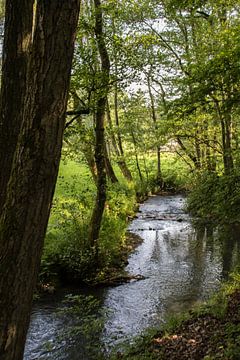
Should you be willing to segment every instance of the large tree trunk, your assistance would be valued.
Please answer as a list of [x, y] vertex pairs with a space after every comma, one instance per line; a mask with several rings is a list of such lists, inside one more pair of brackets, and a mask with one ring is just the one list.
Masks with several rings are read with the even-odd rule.
[[[33, 292], [38, 272], [44, 238], [58, 171], [65, 120], [65, 116], [74, 44], [75, 32], [77, 25], [79, 6], [79, 0], [70, 0], [66, 1], [56, 0], [38, 0], [36, 15], [36, 24], [30, 61], [26, 95], [23, 116], [23, 124], [10, 178], [5, 206], [0, 221], [0, 348], [1, 360], [19, 360], [23, 358], [24, 345], [30, 317]], [[5, 100], [13, 103], [14, 99], [10, 98]], [[20, 13], [25, 10], [19, 8]]]
[[13, 5], [13, 0], [7, 0], [6, 3], [5, 29], [3, 49], [2, 79], [0, 105], [0, 170], [0, 215], [6, 198], [6, 191], [11, 171], [12, 163], [22, 122], [22, 105], [24, 101], [26, 84], [26, 72], [27, 68], [30, 42], [32, 33], [33, 11], [33, 0], [15, 0]]
[[103, 24], [101, 4], [100, 0], [94, 0], [95, 10], [95, 31], [99, 53], [101, 60], [101, 78], [102, 86], [97, 95], [96, 106], [96, 124], [95, 131], [96, 135], [95, 158], [97, 169], [97, 194], [90, 224], [89, 235], [89, 243], [91, 247], [95, 248], [96, 254], [96, 261], [97, 259], [99, 234], [106, 200], [106, 179], [105, 156], [104, 157], [105, 149], [105, 140], [104, 133], [105, 129], [104, 124], [105, 112], [109, 83], [110, 63], [105, 43], [103, 31]]

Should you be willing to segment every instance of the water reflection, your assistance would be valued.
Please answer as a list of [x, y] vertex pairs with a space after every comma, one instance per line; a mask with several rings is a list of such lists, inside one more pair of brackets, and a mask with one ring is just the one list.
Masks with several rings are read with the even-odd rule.
[[[110, 310], [110, 314], [107, 319], [102, 336], [102, 341], [107, 348], [121, 343], [125, 340], [129, 343], [134, 336], [139, 334], [147, 328], [161, 325], [170, 314], [189, 309], [192, 305], [209, 297], [219, 286], [222, 279], [227, 277], [229, 273], [240, 261], [240, 253], [239, 228], [232, 226], [218, 228], [198, 226], [193, 226], [188, 215], [184, 211], [184, 198], [180, 196], [169, 196], [161, 197], [157, 196], [151, 198], [141, 206], [139, 216], [130, 224], [130, 230], [142, 237], [144, 241], [130, 257], [127, 269], [130, 273], [145, 275], [145, 280], [134, 282], [103, 290], [96, 290], [95, 294], [102, 299], [103, 306]], [[42, 349], [44, 339], [54, 342], [59, 329], [67, 325], [64, 318], [59, 322], [51, 320], [52, 310], [47, 310], [38, 305], [37, 311], [33, 316], [32, 324], [25, 356], [25, 360], [42, 359], [48, 358]], [[74, 360], [87, 359], [87, 355], [83, 353], [82, 339], [76, 339], [73, 343], [61, 349], [56, 348], [53, 353], [49, 353], [51, 359], [69, 359]]]
[[219, 230], [218, 236], [218, 239], [221, 244], [222, 256], [222, 277], [225, 278], [228, 276], [229, 272], [233, 270], [233, 268], [240, 264], [240, 243], [239, 239], [240, 229], [239, 225], [231, 225], [223, 227]]
[[113, 314], [106, 324], [105, 331], [108, 341], [114, 334], [118, 334], [118, 341], [120, 342], [125, 339], [129, 341], [129, 337], [139, 334], [147, 327], [158, 326], [172, 313], [188, 309], [194, 304], [207, 298], [218, 288], [223, 276], [225, 277], [239, 260], [239, 233], [235, 228], [217, 229], [210, 227], [193, 227], [184, 211], [184, 199], [178, 196], [161, 198], [157, 197], [150, 198], [141, 208], [139, 217], [131, 225], [130, 229], [142, 237], [144, 242], [131, 257], [127, 269], [133, 273], [139, 273], [145, 276], [146, 280], [109, 290], [105, 303], [109, 307], [113, 309]]

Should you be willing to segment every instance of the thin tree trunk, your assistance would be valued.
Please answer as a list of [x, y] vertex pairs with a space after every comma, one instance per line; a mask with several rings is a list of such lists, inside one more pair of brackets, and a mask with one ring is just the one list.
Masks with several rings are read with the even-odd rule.
[[105, 109], [106, 106], [109, 82], [110, 62], [105, 43], [103, 31], [103, 24], [101, 4], [100, 0], [94, 0], [95, 10], [95, 33], [99, 52], [101, 60], [101, 65], [102, 87], [97, 95], [96, 108], [96, 126], [95, 131], [96, 135], [95, 156], [98, 177], [97, 180], [97, 194], [90, 224], [89, 235], [89, 243], [91, 247], [95, 248], [96, 254], [96, 259], [97, 261], [98, 249], [98, 241], [99, 235], [106, 199], [106, 179], [105, 158], [104, 154], [105, 150], [105, 142], [104, 133], [105, 129], [104, 125]]
[[[125, 156], [123, 148], [122, 140], [121, 135], [119, 123], [118, 104], [118, 87], [117, 80], [114, 85], [114, 108], [115, 122], [117, 130], [117, 147], [119, 154], [120, 155], [117, 155], [119, 159], [118, 163], [123, 175], [129, 182], [133, 181], [133, 178], [131, 172], [128, 167], [125, 160]], [[116, 46], [113, 46], [114, 66], [114, 70], [116, 78], [116, 80], [118, 76], [117, 65], [117, 50]], [[116, 32], [114, 18], [112, 18], [113, 35], [115, 36]]]
[[149, 171], [148, 171], [146, 159], [144, 155], [143, 156], [143, 160], [146, 177], [147, 181], [148, 184], [149, 178]]
[[0, 105], [0, 170], [0, 215], [6, 198], [7, 185], [9, 180], [14, 155], [22, 122], [22, 106], [24, 101], [26, 84], [26, 75], [28, 63], [29, 47], [31, 41], [33, 21], [33, 0], [18, 0], [14, 1], [14, 6], [12, 0], [6, 0], [5, 32], [4, 35], [3, 54], [1, 96]]
[[138, 157], [137, 149], [137, 145], [134, 133], [132, 129], [131, 130], [131, 134], [134, 146], [135, 155], [136, 163], [137, 168], [139, 176], [141, 183], [143, 183], [143, 178], [139, 162]]
[[117, 158], [117, 163], [123, 175], [127, 181], [131, 181], [133, 180], [132, 175], [126, 163], [124, 158], [120, 153], [113, 129], [111, 116], [108, 101], [107, 103], [107, 119], [109, 124], [110, 130], [111, 139], [113, 147], [115, 151]]
[[230, 109], [229, 112], [225, 114], [224, 118], [225, 124], [225, 159], [226, 165], [225, 172], [226, 174], [230, 174], [232, 171], [234, 167], [233, 163], [232, 150], [232, 129], [231, 120]]
[[105, 143], [105, 147], [104, 152], [105, 160], [106, 172], [107, 176], [110, 180], [113, 183], [117, 183], [118, 181], [117, 177], [116, 176], [113, 168], [109, 157], [107, 148], [106, 144], [106, 140]]
[[[209, 122], [205, 121], [204, 126], [204, 131], [203, 129], [204, 137], [205, 150], [206, 162], [207, 170], [211, 172], [214, 172], [216, 169], [216, 164], [214, 151], [215, 150], [211, 149], [208, 131], [208, 123]], [[214, 144], [217, 142], [213, 141]], [[216, 138], [216, 135], [215, 136]]]
[[196, 158], [196, 162], [195, 164], [197, 169], [201, 169], [201, 149], [199, 140], [198, 136], [199, 138], [199, 132], [200, 131], [196, 130], [195, 135], [195, 146]]
[[97, 170], [96, 163], [94, 157], [94, 155], [88, 151], [84, 150], [83, 152], [89, 168], [92, 175], [93, 180], [96, 185], [97, 185]]
[[123, 149], [121, 135], [119, 122], [118, 107], [118, 93], [117, 84], [115, 84], [114, 89], [114, 106], [115, 122], [117, 130], [118, 147], [119, 147], [120, 152], [121, 156], [124, 156], [124, 151]]
[[115, 84], [114, 91], [114, 106], [115, 120], [117, 131], [118, 146], [120, 151], [121, 161], [121, 166], [126, 177], [128, 181], [132, 181], [133, 179], [132, 175], [127, 165], [125, 160], [125, 156], [123, 147], [121, 134], [120, 127], [119, 117], [118, 110], [118, 93], [117, 84]]
[[221, 126], [222, 141], [223, 161], [224, 167], [224, 171], [226, 175], [230, 174], [233, 169], [234, 165], [233, 164], [232, 152], [231, 141], [231, 120], [230, 109], [224, 113], [220, 107], [218, 100], [212, 96], [220, 122]]
[[199, 165], [198, 158], [189, 151], [186, 147], [182, 141], [179, 136], [176, 139], [181, 148], [185, 153], [191, 160], [194, 164], [196, 169], [200, 168], [199, 167]]
[[[151, 105], [151, 110], [152, 118], [156, 132], [158, 130], [157, 119], [154, 102], [154, 98], [151, 89], [150, 79], [148, 75], [147, 79], [148, 85], [148, 89]], [[157, 146], [156, 150], [157, 152], [157, 178], [160, 184], [160, 186], [162, 186], [162, 182], [161, 163], [161, 151], [160, 146]]]
[[[58, 171], [64, 127], [71, 66], [74, 44], [75, 33], [77, 25], [79, 6], [79, 0], [60, 1], [56, 0], [44, 0], [38, 1], [36, 13], [36, 25], [31, 56], [26, 96], [23, 115], [23, 124], [10, 178], [5, 206], [0, 221], [0, 356], [1, 360], [22, 360], [25, 342], [31, 311], [32, 299], [40, 262], [43, 243]], [[13, 103], [14, 99], [10, 98], [5, 100]], [[23, 10], [19, 8], [19, 16]]]

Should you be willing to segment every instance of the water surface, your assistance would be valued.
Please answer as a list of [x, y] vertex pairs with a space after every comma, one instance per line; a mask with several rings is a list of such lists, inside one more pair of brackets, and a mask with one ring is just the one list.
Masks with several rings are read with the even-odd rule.
[[[144, 280], [129, 283], [116, 287], [111, 287], [103, 289], [81, 289], [76, 292], [86, 294], [95, 294], [101, 301], [101, 306], [110, 310], [100, 337], [106, 348], [110, 348], [125, 341], [130, 342], [134, 337], [150, 327], [160, 326], [172, 314], [187, 310], [197, 303], [206, 299], [219, 287], [221, 282], [240, 260], [239, 229], [232, 227], [215, 230], [211, 227], [194, 227], [188, 215], [184, 210], [185, 198], [179, 195], [175, 196], [153, 196], [141, 205], [137, 217], [129, 226], [129, 230], [142, 237], [143, 242], [129, 258], [129, 263], [126, 269], [133, 274], [140, 274], [144, 276]], [[58, 336], [62, 330], [72, 324], [73, 319], [55, 315], [55, 310], [61, 303], [64, 293], [60, 293], [58, 297], [50, 298], [35, 304], [25, 352], [25, 360], [44, 359], [58, 359], [85, 360], [89, 359], [86, 347], [87, 340], [79, 336], [70, 341], [66, 336], [64, 341], [59, 341]], [[65, 293], [71, 291], [67, 289]]]

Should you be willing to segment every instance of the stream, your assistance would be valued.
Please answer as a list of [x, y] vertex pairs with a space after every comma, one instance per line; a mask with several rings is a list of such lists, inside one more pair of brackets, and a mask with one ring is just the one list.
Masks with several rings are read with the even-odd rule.
[[[146, 279], [123, 284], [118, 287], [70, 289], [63, 289], [53, 296], [49, 295], [34, 304], [25, 352], [24, 360], [46, 359], [57, 360], [83, 360], [94, 359], [88, 353], [88, 349], [91, 345], [91, 340], [81, 335], [61, 336], [73, 323], [77, 324], [82, 320], [72, 315], [56, 315], [56, 308], [63, 307], [62, 300], [66, 294], [94, 295], [100, 302], [100, 309], [106, 309], [107, 313], [103, 328], [99, 337], [99, 343], [103, 344], [107, 352], [115, 345], [121, 346], [124, 341], [130, 343], [136, 335], [140, 335], [145, 329], [161, 326], [169, 316], [189, 309], [194, 305], [209, 298], [213, 292], [217, 290], [221, 283], [240, 260], [240, 253], [239, 230], [233, 226], [222, 228], [193, 227], [191, 219], [184, 210], [185, 198], [179, 194], [171, 196], [153, 196], [140, 206], [139, 213], [129, 226], [130, 231], [140, 236], [144, 240], [130, 256], [126, 269], [129, 273], [143, 275]], [[94, 326], [89, 324], [90, 332], [95, 333]]]

